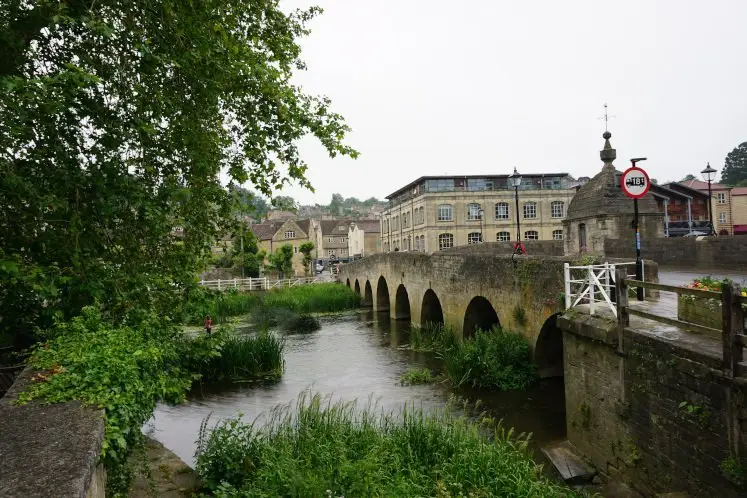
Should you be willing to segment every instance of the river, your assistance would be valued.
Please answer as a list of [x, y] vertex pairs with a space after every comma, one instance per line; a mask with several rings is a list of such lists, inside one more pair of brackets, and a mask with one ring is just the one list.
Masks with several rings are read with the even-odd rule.
[[[217, 389], [197, 389], [190, 394], [186, 402], [177, 406], [160, 405], [145, 430], [190, 465], [194, 465], [194, 449], [200, 426], [205, 417], [212, 414], [210, 423], [243, 414], [246, 420], [253, 420], [278, 405], [294, 402], [303, 391], [308, 390], [345, 400], [356, 400], [365, 405], [371, 396], [378, 401], [378, 406], [387, 411], [397, 411], [410, 402], [427, 409], [446, 407], [451, 391], [443, 384], [400, 386], [399, 378], [410, 367], [436, 366], [437, 361], [431, 355], [413, 352], [402, 347], [407, 341], [407, 323], [392, 321], [386, 316], [368, 310], [349, 315], [323, 318], [321, 330], [312, 334], [286, 336], [285, 372], [280, 381], [270, 385], [235, 384]], [[550, 468], [539, 448], [544, 443], [563, 439], [565, 435], [565, 416], [563, 378], [541, 380], [527, 391], [507, 392], [481, 392], [462, 390], [456, 393], [474, 402], [480, 399], [489, 413], [517, 431], [534, 434], [530, 446], [537, 461], [544, 463], [548, 473]]]

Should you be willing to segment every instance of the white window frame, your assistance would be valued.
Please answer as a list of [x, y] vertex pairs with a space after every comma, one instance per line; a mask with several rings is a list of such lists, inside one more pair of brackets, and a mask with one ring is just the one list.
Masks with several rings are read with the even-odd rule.
[[469, 232], [467, 236], [467, 241], [468, 245], [477, 244], [481, 243], [482, 241], [482, 233], [478, 232]]
[[[506, 202], [499, 202], [495, 204], [495, 220], [505, 220], [509, 219], [509, 204]], [[499, 214], [499, 207], [501, 212]]]
[[726, 198], [726, 194], [723, 192], [718, 192], [716, 195], [718, 204], [725, 204], [727, 203]]
[[438, 235], [439, 251], [455, 247], [454, 246], [454, 235], [450, 233], [442, 233]]
[[[506, 231], [500, 231], [502, 232], [497, 232], [496, 237], [496, 241], [499, 242], [506, 242], [511, 240], [511, 237], [510, 232]], [[503, 237], [502, 234], [506, 234]]]
[[562, 228], [557, 230], [553, 230], [552, 234], [553, 240], [564, 240], [564, 236]]
[[468, 203], [467, 206], [467, 221], [477, 221], [481, 220], [480, 212], [481, 210], [481, 205], [478, 203]]
[[[448, 222], [453, 221], [453, 206], [448, 204], [443, 204], [438, 206], [437, 215], [437, 221], [442, 222]], [[448, 213], [448, 216], [445, 214]]]
[[295, 231], [293, 230], [286, 230], [284, 233], [284, 238], [287, 239], [294, 239], [295, 237]]
[[523, 211], [524, 219], [537, 219], [537, 203], [533, 201], [526, 201], [523, 206]]
[[563, 201], [551, 201], [551, 218], [563, 218], [565, 215], [565, 207]]
[[524, 232], [524, 239], [527, 240], [539, 240], [539, 232], [535, 230], [529, 230]]
[[724, 224], [726, 224], [728, 221], [728, 216], [726, 212], [720, 212], [719, 215], [719, 223]]

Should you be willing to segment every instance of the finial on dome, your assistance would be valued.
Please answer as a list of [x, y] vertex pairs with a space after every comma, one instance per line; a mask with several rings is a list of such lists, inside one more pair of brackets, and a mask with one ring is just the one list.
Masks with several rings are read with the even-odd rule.
[[603, 138], [606, 140], [610, 140], [608, 139], [611, 138], [612, 135], [611, 134], [609, 131], [605, 131], [603, 134]]
[[600, 157], [605, 165], [611, 165], [616, 158], [616, 149], [612, 148], [611, 144], [609, 140], [612, 135], [608, 130], [603, 133], [603, 137], [605, 140], [604, 146], [602, 151], [600, 151]]

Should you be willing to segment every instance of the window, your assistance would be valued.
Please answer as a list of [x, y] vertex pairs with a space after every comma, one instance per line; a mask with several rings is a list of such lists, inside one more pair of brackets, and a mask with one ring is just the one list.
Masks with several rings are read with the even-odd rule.
[[533, 230], [529, 230], [531, 231], [526, 231], [524, 234], [524, 238], [527, 240], [537, 240], [539, 239], [538, 232]]
[[284, 232], [284, 238], [287, 239], [291, 239], [295, 238], [295, 231], [290, 230]]
[[561, 229], [557, 230], [554, 230], [552, 233], [553, 240], [563, 240], [563, 230]]
[[492, 190], [493, 186], [493, 181], [485, 178], [479, 178], [475, 179], [467, 179], [467, 191], [483, 191]]
[[497, 233], [496, 240], [499, 242], [503, 242], [510, 241], [510, 233], [505, 231], [502, 231]]
[[343, 236], [340, 240], [341, 243], [345, 243], [346, 242], [346, 238], [344, 237]]
[[452, 177], [448, 179], [434, 179], [426, 181], [426, 191], [431, 192], [445, 192], [454, 190], [454, 181]]
[[495, 203], [495, 217], [497, 220], [502, 219], [509, 219], [509, 204], [505, 202]]
[[482, 234], [479, 232], [472, 232], [468, 234], [467, 239], [468, 244], [476, 244], [482, 242]]
[[341, 225], [339, 227], [338, 225], [338, 230], [341, 231], [347, 231], [347, 228], [345, 226]]
[[331, 249], [329, 250], [328, 251], [328, 256], [333, 256], [335, 253], [335, 251]]
[[446, 233], [444, 234], [439, 234], [439, 250], [442, 250], [454, 247], [454, 239], [453, 234]]
[[727, 223], [727, 213], [723, 212], [719, 213], [719, 223]]
[[726, 197], [724, 192], [720, 192], [716, 194], [718, 203], [721, 204], [726, 204]]
[[331, 237], [329, 239], [328, 237], [328, 242], [331, 243], [335, 240]]
[[467, 220], [472, 220], [472, 221], [481, 219], [480, 212], [481, 208], [480, 204], [475, 203], [471, 203], [467, 205]]
[[551, 204], [551, 214], [552, 218], [564, 218], [564, 202], [560, 201], [553, 201]]
[[438, 218], [437, 216], [438, 221], [453, 221], [453, 209], [451, 205], [440, 205], [438, 208]]
[[297, 254], [298, 252], [298, 246], [293, 246], [294, 250], [294, 253]]
[[524, 217], [526, 219], [534, 219], [537, 217], [536, 208], [536, 203], [534, 202], [526, 202], [523, 207]]

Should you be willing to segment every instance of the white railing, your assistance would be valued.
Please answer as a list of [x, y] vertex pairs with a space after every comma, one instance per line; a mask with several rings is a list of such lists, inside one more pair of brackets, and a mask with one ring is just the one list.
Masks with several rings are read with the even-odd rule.
[[220, 290], [234, 289], [248, 291], [263, 290], [267, 290], [275, 288], [292, 287], [320, 282], [324, 280], [319, 274], [318, 276], [271, 280], [265, 277], [253, 278], [244, 278], [209, 280], [201, 280], [200, 285], [211, 289]]
[[568, 263], [564, 263], [564, 282], [565, 304], [566, 309], [572, 308], [582, 304], [588, 305], [590, 314], [595, 315], [595, 306], [607, 307], [616, 317], [617, 309], [613, 293], [615, 286], [615, 275], [616, 267], [632, 267], [633, 274], [627, 274], [628, 278], [635, 278], [635, 262], [627, 262], [613, 264], [609, 263], [581, 266], [572, 266]]

